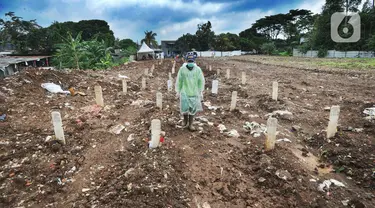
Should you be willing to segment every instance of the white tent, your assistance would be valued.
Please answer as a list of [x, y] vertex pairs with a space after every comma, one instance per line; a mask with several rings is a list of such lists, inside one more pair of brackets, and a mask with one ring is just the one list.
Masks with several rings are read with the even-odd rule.
[[141, 47], [137, 53], [137, 58], [138, 60], [142, 59], [143, 56], [146, 56], [147, 59], [148, 54], [152, 54], [153, 58], [154, 56], [154, 50], [153, 50], [145, 43], [143, 43]]

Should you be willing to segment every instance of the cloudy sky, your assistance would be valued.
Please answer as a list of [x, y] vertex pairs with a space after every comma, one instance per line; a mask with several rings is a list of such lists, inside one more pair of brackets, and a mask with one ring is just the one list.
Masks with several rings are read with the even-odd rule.
[[0, 0], [0, 14], [3, 16], [5, 12], [12, 11], [27, 20], [34, 19], [42, 26], [48, 26], [54, 21], [75, 21], [91, 19], [101, 19], [107, 21], [117, 37], [121, 39], [126, 38], [130, 38], [135, 41], [143, 39], [144, 30], [151, 30], [157, 33], [157, 40], [174, 40], [186, 33], [194, 33], [197, 29], [197, 24], [209, 21], [213, 24], [213, 30], [217, 33], [227, 32], [238, 33], [250, 27], [256, 20], [265, 16], [280, 13], [285, 13], [292, 9], [308, 9], [316, 13], [320, 12], [325, 0], [212, 0], [103, 0]]

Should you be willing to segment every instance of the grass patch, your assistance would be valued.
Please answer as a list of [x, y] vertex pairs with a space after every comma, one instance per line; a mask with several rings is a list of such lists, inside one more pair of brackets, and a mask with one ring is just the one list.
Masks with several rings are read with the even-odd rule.
[[322, 66], [327, 66], [336, 68], [351, 69], [375, 69], [375, 58], [346, 58], [344, 59], [340, 59], [327, 61], [317, 62], [317, 65]]

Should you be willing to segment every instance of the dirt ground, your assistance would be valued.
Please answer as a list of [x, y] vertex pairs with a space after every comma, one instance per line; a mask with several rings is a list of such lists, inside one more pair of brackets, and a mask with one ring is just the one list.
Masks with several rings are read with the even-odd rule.
[[[6, 120], [0, 122], [0, 207], [120, 207], [181, 208], [186, 207], [209, 208], [269, 208], [300, 207], [323, 208], [352, 207], [375, 207], [375, 119], [365, 119], [364, 109], [375, 106], [375, 70], [347, 70], [331, 68], [314, 68], [293, 64], [296, 58], [280, 58], [270, 61], [270, 57], [254, 56], [242, 56], [232, 58], [198, 59], [198, 65], [203, 69], [207, 89], [204, 95], [204, 112], [197, 114], [195, 125], [199, 131], [191, 132], [180, 127], [179, 102], [174, 92], [168, 92], [167, 86], [168, 74], [172, 67], [172, 60], [164, 60], [161, 65], [156, 61], [135, 62], [107, 71], [58, 71], [31, 69], [0, 81], [0, 92], [6, 96], [6, 101], [0, 104], [1, 112], [7, 114]], [[270, 113], [278, 119], [277, 136], [278, 141], [273, 151], [265, 151], [264, 144], [266, 137], [263, 128], [259, 133], [249, 132], [248, 124], [266, 124]], [[166, 136], [158, 149], [148, 149], [151, 119], [160, 119]], [[325, 130], [329, 120], [329, 106], [340, 105], [339, 127], [335, 137], [327, 139]], [[51, 112], [57, 110], [61, 113], [66, 141], [66, 146], [55, 140], [52, 123]], [[47, 82], [59, 83], [65, 91], [70, 87], [87, 95], [75, 96], [49, 93], [40, 85]], [[103, 89], [105, 108], [95, 105], [94, 85], [100, 85]], [[155, 63], [155, 71], [147, 76], [147, 89], [141, 90], [141, 83], [145, 68], [150, 68]], [[279, 81], [279, 100], [275, 101], [271, 99], [272, 81]], [[123, 95], [119, 74], [128, 76], [128, 93]], [[232, 90], [238, 92], [237, 109], [229, 111]], [[156, 108], [156, 95], [158, 91], [163, 93], [163, 110]], [[211, 95], [211, 83], [216, 77], [219, 81], [218, 95]], [[118, 135], [110, 131], [119, 123], [125, 127]], [[241, 73], [246, 72], [248, 83], [241, 85]], [[231, 70], [229, 79], [225, 78], [227, 69]], [[176, 73], [183, 62], [177, 62]], [[207, 68], [212, 64], [212, 72]]]

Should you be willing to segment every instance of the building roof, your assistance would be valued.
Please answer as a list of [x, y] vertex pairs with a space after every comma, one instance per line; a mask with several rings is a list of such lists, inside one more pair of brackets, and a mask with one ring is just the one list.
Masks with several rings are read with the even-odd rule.
[[0, 57], [0, 68], [6, 67], [10, 65], [11, 64], [15, 64], [30, 61], [38, 60], [50, 57], [52, 56], [2, 56], [4, 57]]

